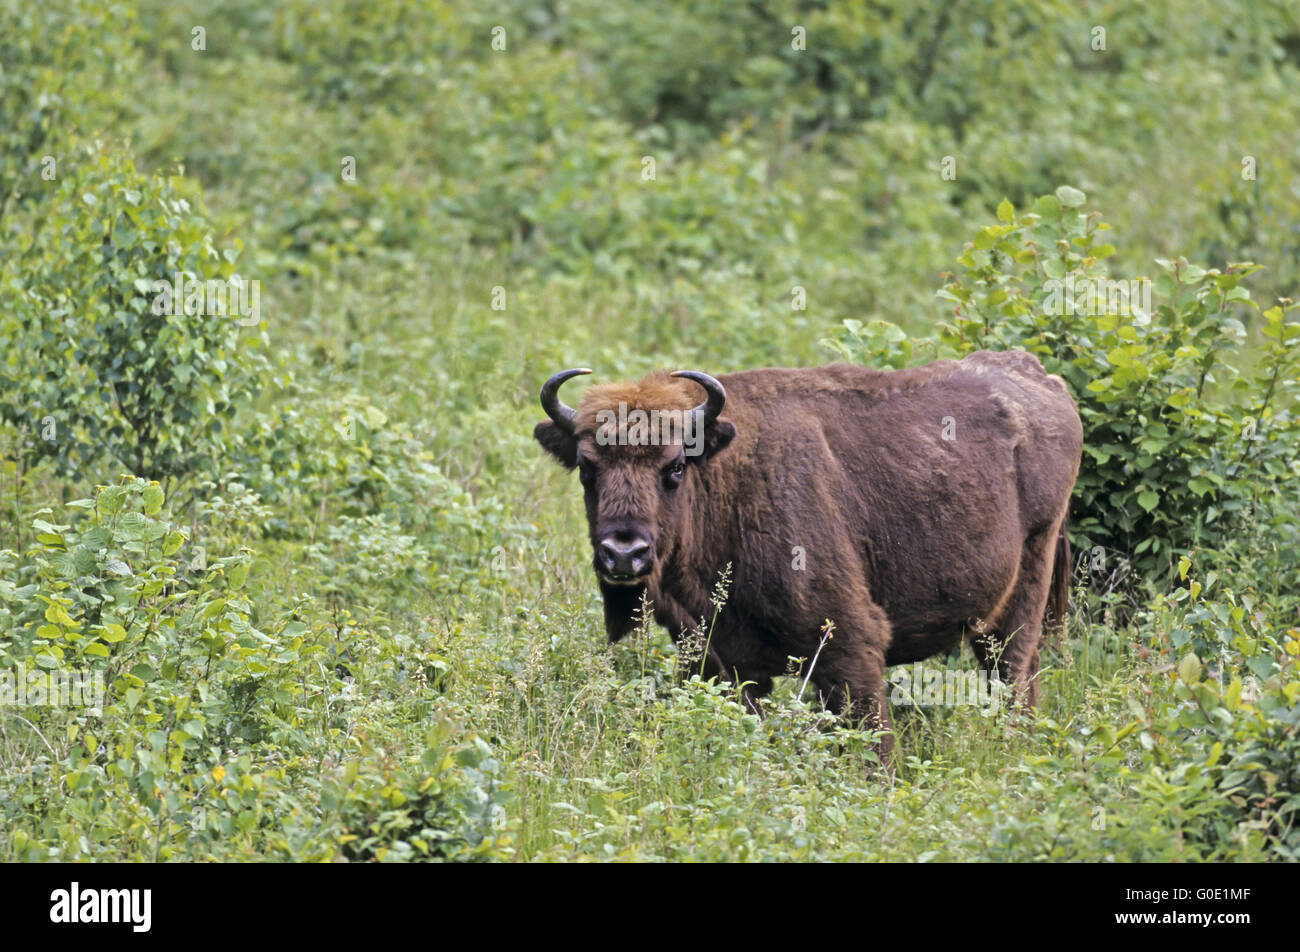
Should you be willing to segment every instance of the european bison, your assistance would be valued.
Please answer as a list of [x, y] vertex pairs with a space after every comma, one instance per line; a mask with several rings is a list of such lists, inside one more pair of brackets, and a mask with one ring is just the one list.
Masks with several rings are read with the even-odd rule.
[[543, 385], [540, 400], [550, 419], [535, 426], [534, 438], [566, 467], [579, 469], [608, 634], [615, 641], [631, 630], [644, 591], [657, 621], [678, 640], [712, 616], [710, 595], [725, 566], [732, 566], [732, 588], [707, 644], [705, 672], [752, 684], [743, 696], [754, 709], [792, 657], [813, 658], [825, 618], [836, 624], [810, 675], [828, 705], [883, 728], [882, 757], [891, 753], [885, 667], [942, 653], [968, 634], [981, 665], [996, 668], [1024, 702], [1035, 704], [1039, 643], [1046, 610], [1061, 620], [1067, 603], [1070, 559], [1065, 523], [1083, 445], [1080, 418], [1066, 386], [1027, 352], [983, 352], [911, 369], [880, 371], [843, 364], [807, 369], [758, 369], [715, 377], [698, 372], [655, 373], [636, 383], [595, 385], [586, 390], [576, 411], [558, 400], [558, 386], [585, 369], [558, 372]]

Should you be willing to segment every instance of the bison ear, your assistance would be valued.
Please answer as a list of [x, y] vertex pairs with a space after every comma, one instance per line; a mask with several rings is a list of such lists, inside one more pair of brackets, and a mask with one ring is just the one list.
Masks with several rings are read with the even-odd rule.
[[536, 440], [566, 468], [571, 469], [577, 465], [577, 438], [573, 434], [565, 432], [556, 426], [554, 422], [549, 420], [538, 423], [535, 427], [533, 433]]
[[704, 453], [706, 459], [726, 448], [734, 438], [736, 434], [736, 427], [731, 422], [724, 419], [718, 419], [706, 429]]

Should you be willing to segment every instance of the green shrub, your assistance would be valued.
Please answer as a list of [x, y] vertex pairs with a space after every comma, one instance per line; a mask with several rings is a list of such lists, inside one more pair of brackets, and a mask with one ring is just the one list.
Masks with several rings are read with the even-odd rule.
[[[219, 250], [193, 191], [178, 175], [141, 175], [125, 152], [93, 145], [83, 149], [74, 168], [66, 169], [29, 233], [21, 236], [0, 282], [0, 341], [5, 346], [0, 368], [0, 415], [28, 431], [23, 453], [31, 458], [52, 458], [63, 472], [125, 469], [159, 480], [215, 471], [228, 447], [227, 423], [239, 404], [257, 394], [267, 365], [259, 350], [266, 342], [253, 306], [258, 294], [236, 274], [237, 246]], [[185, 298], [162, 291], [180, 274], [220, 289], [222, 314], [205, 287], [183, 289]], [[234, 293], [244, 286], [247, 316], [235, 312]]]
[[[36, 543], [24, 555], [0, 549], [0, 670], [96, 671], [106, 687], [101, 706], [28, 707], [17, 718], [6, 708], [5, 757], [13, 766], [0, 781], [1, 854], [11, 859], [302, 857], [483, 859], [507, 855], [509, 827], [501, 810], [509, 791], [502, 770], [485, 743], [441, 729], [430, 736], [418, 764], [397, 765], [382, 750], [354, 743], [365, 717], [355, 674], [339, 664], [341, 644], [327, 627], [298, 620], [311, 612], [310, 600], [259, 613], [252, 603], [248, 554], [198, 556], [186, 530], [173, 526], [158, 483], [130, 477], [70, 505], [79, 515], [72, 526], [36, 519]], [[414, 666], [407, 692], [439, 691], [449, 666], [426, 650], [353, 629], [357, 655], [387, 679]], [[256, 502], [236, 490], [204, 510], [214, 542], [257, 512]], [[423, 722], [430, 714], [426, 699], [409, 716]], [[337, 769], [320, 768], [324, 758], [340, 760]], [[387, 698], [394, 684], [373, 685]], [[26, 745], [28, 735], [54, 741]]]
[[67, 0], [38, 6], [15, 0], [0, 1], [0, 222], [8, 228], [33, 206], [40, 204], [49, 185], [65, 175], [78, 132], [94, 135], [106, 128], [121, 106], [114, 92], [139, 64], [133, 45], [136, 12], [132, 4]]
[[15, 579], [0, 586], [5, 640], [0, 646], [0, 665], [23, 661], [38, 667], [85, 666], [104, 671], [114, 703], [145, 710], [148, 724], [162, 721], [167, 710], [153, 711], [155, 700], [170, 708], [178, 684], [189, 686], [193, 734], [180, 745], [191, 751], [201, 739], [222, 745], [236, 739], [259, 740], [291, 730], [293, 716], [279, 678], [301, 650], [309, 655], [320, 650], [306, 646], [304, 625], [288, 621], [274, 637], [260, 630], [244, 588], [251, 567], [246, 552], [222, 556], [187, 545], [188, 530], [176, 527], [163, 510], [164, 494], [158, 483], [126, 477], [117, 485], [100, 488], [95, 497], [68, 504], [82, 514], [72, 526], [35, 519], [36, 546], [16, 560]]
[[[49, 811], [46, 824], [27, 825], [19, 856], [75, 858], [106, 850], [163, 859], [211, 847], [229, 821], [247, 831], [262, 820], [265, 803], [229, 804], [222, 821], [220, 779], [239, 768], [225, 765], [227, 748], [302, 749], [302, 715], [310, 692], [337, 689], [313, 658], [324, 650], [309, 639], [305, 625], [289, 621], [269, 635], [253, 620], [254, 610], [243, 589], [250, 569], [247, 555], [214, 556], [197, 564], [184, 532], [166, 519], [163, 491], [156, 482], [127, 478], [71, 505], [81, 516], [72, 526], [36, 520], [36, 546], [21, 558], [9, 553], [16, 581], [0, 583], [0, 666], [47, 670], [86, 669], [102, 673], [107, 689], [102, 711], [49, 711], [41, 718], [47, 730], [56, 725], [62, 748], [43, 768], [57, 771], [67, 795], [62, 809]], [[7, 777], [10, 797], [29, 808], [44, 788], [38, 771]], [[244, 771], [258, 773], [246, 760]]]
[[506, 809], [511, 788], [502, 779], [503, 770], [489, 745], [478, 737], [451, 744], [449, 726], [443, 721], [429, 735], [417, 758], [391, 758], [382, 754], [350, 762], [345, 769], [322, 786], [321, 807], [337, 826], [335, 836], [344, 856], [351, 860], [387, 862], [445, 860], [470, 861], [508, 858], [512, 852]]
[[1279, 629], [1249, 595], [1237, 596], [1211, 572], [1204, 587], [1194, 578], [1187, 578], [1191, 563], [1184, 558], [1178, 572], [1189, 584], [1152, 606], [1153, 642], [1170, 661], [1172, 698], [1142, 725], [1139, 740], [1156, 764], [1140, 788], [1147, 798], [1202, 802], [1205, 822], [1186, 831], [1214, 848], [1229, 849], [1244, 835], [1257, 836], [1279, 859], [1300, 860], [1300, 628]]
[[[961, 354], [981, 347], [1023, 347], [1040, 355], [1049, 371], [1063, 375], [1079, 402], [1085, 430], [1085, 462], [1078, 483], [1073, 525], [1081, 543], [1128, 555], [1141, 571], [1169, 573], [1177, 555], [1204, 538], [1212, 543], [1237, 530], [1262, 489], [1295, 477], [1300, 460], [1300, 432], [1293, 412], [1300, 389], [1300, 326], [1286, 322], [1282, 306], [1263, 312], [1259, 329], [1268, 343], [1253, 364], [1242, 368], [1238, 352], [1249, 337], [1244, 323], [1254, 306], [1242, 282], [1257, 266], [1237, 264], [1222, 272], [1177, 261], [1159, 260], [1162, 273], [1152, 282], [1150, 314], [1138, 293], [1130, 302], [1127, 292], [1101, 302], [1100, 290], [1112, 277], [1104, 263], [1114, 246], [1099, 243], [1100, 217], [1080, 211], [1084, 195], [1064, 187], [1035, 203], [1035, 211], [1016, 220], [1007, 205], [1001, 224], [984, 228], [959, 260], [965, 270], [940, 293], [954, 304], [953, 319], [942, 329], [943, 340]], [[1078, 309], [1068, 300], [1072, 281], [1078, 295]], [[1117, 283], [1132, 290], [1132, 278]]]
[[322, 582], [322, 595], [333, 600], [388, 598], [402, 595], [416, 580], [420, 554], [414, 537], [401, 533], [394, 521], [379, 515], [356, 517], [341, 515], [325, 528], [325, 538], [309, 546], [308, 553]]

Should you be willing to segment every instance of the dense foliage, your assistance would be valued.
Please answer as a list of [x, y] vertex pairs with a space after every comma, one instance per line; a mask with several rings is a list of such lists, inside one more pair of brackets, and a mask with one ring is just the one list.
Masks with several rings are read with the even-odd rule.
[[[257, 314], [239, 315], [236, 302], [253, 303], [233, 267], [237, 249], [218, 251], [207, 223], [185, 194], [193, 189], [177, 176], [140, 176], [129, 156], [93, 144], [71, 157], [29, 234], [22, 233], [12, 249], [4, 333], [19, 345], [8, 349], [0, 374], [0, 414], [26, 434], [26, 455], [54, 455], [65, 473], [106, 463], [156, 478], [215, 472], [228, 445], [223, 429], [238, 400], [257, 396], [266, 364], [256, 352], [266, 337], [241, 333], [241, 324], [257, 326]], [[214, 319], [208, 307], [208, 282], [215, 290], [212, 302], [227, 319]]]
[[[1133, 5], [1020, 0], [868, 4], [527, 1], [498, 7], [419, 0], [240, 0], [225, 4], [0, 0], [0, 672], [93, 672], [106, 689], [99, 705], [0, 704], [0, 859], [1058, 859], [1125, 860], [1296, 859], [1300, 846], [1300, 425], [1300, 325], [1296, 320], [1300, 17], [1282, 0]], [[868, 736], [822, 713], [797, 679], [782, 682], [763, 721], [746, 712], [726, 687], [686, 677], [664, 632], [606, 647], [578, 492], [530, 441], [539, 381], [560, 366], [592, 365], [603, 380], [684, 365], [714, 372], [845, 359], [891, 368], [985, 348], [1027, 347], [1071, 384], [1086, 426], [1085, 458], [1074, 502], [1075, 614], [1046, 654], [1035, 731], [1015, 712], [898, 706], [898, 775], [875, 770]], [[234, 310], [229, 296], [257, 282], [259, 308]], [[970, 669], [957, 651], [929, 669]], [[165, 302], [165, 284], [204, 290]]]

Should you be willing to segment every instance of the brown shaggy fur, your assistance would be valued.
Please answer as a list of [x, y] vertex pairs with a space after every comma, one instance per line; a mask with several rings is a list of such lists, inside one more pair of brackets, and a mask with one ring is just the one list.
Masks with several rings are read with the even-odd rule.
[[1050, 596], [1052, 618], [1063, 619], [1071, 570], [1064, 524], [1081, 454], [1082, 431], [1077, 409], [1061, 378], [1046, 374], [1036, 357], [1024, 352], [977, 352], [962, 359], [892, 372], [852, 366], [752, 370], [718, 377], [728, 393], [725, 409], [708, 431], [704, 454], [688, 458], [680, 486], [671, 486], [665, 475], [682, 457], [681, 446], [601, 446], [595, 438], [596, 412], [625, 404], [644, 409], [687, 409], [702, 400], [701, 387], [659, 372], [637, 383], [592, 385], [581, 399], [573, 436], [546, 420], [534, 430], [539, 442], [568, 467], [581, 463], [592, 546], [615, 527], [633, 527], [653, 544], [654, 566], [638, 585], [618, 586], [601, 579], [608, 635], [616, 640], [628, 632], [644, 591], [657, 619], [678, 640], [712, 616], [710, 592], [727, 563], [732, 567], [731, 593], [712, 630], [705, 671], [751, 685], [745, 696], [754, 709], [792, 657], [813, 658], [826, 618], [836, 625], [810, 676], [828, 704], [889, 730], [885, 667], [927, 658], [969, 638], [981, 664], [996, 668], [1030, 707], [1036, 702], [1039, 641]]

